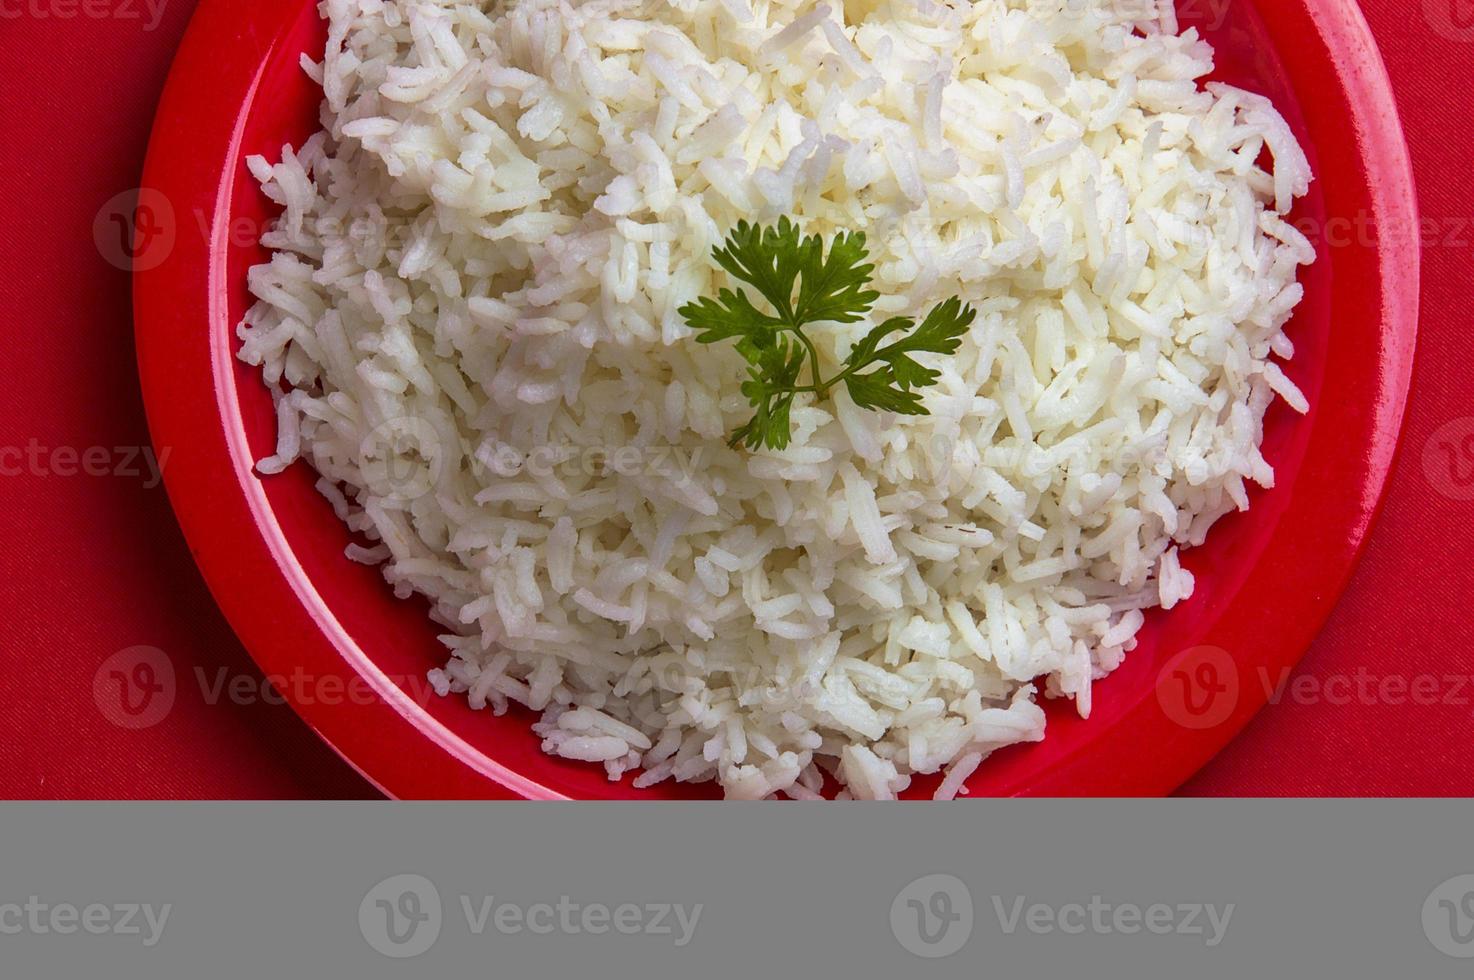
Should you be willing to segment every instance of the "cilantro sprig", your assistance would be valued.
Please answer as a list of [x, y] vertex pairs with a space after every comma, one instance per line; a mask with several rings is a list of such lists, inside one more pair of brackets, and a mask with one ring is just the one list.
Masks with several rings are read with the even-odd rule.
[[853, 347], [840, 370], [827, 378], [822, 375], [821, 357], [807, 329], [822, 323], [851, 324], [865, 319], [880, 295], [869, 287], [873, 274], [863, 232], [839, 232], [827, 247], [819, 235], [803, 237], [795, 224], [785, 217], [767, 228], [742, 222], [713, 253], [716, 261], [732, 278], [754, 288], [768, 308], [760, 309], [743, 290], [721, 288], [715, 298], [705, 297], [678, 310], [704, 345], [731, 340], [748, 365], [749, 379], [740, 388], [755, 410], [752, 419], [732, 435], [730, 445], [783, 450], [791, 441], [791, 409], [799, 393], [822, 399], [842, 383], [857, 407], [908, 415], [928, 415], [918, 390], [935, 384], [941, 373], [914, 359], [919, 354], [954, 355], [977, 313], [955, 296], [935, 306], [918, 325], [913, 317], [891, 317], [873, 328]]

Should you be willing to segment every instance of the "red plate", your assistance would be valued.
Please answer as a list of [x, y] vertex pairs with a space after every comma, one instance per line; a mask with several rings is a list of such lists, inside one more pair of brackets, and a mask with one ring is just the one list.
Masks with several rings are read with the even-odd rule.
[[[257, 372], [234, 360], [234, 327], [247, 307], [246, 269], [266, 257], [254, 241], [271, 212], [242, 163], [249, 153], [276, 158], [283, 143], [298, 143], [317, 127], [319, 93], [297, 66], [303, 51], [318, 57], [325, 33], [310, 0], [204, 1], [193, 20], [161, 101], [148, 158], [138, 226], [153, 233], [140, 247], [135, 296], [138, 356], [155, 446], [173, 452], [167, 478], [172, 502], [209, 586], [248, 649], [316, 731], [388, 794], [405, 797], [643, 798], [713, 796], [712, 788], [664, 784], [643, 792], [606, 780], [600, 768], [545, 757], [523, 711], [499, 718], [429, 694], [424, 673], [443, 659], [422, 603], [396, 601], [378, 573], [342, 557], [348, 538], [303, 464], [273, 479], [258, 479], [251, 465], [275, 447], [272, 405]], [[1095, 693], [1094, 717], [1082, 723], [1067, 704], [1050, 704], [1047, 740], [998, 753], [968, 783], [973, 795], [1164, 794], [1220, 750], [1262, 704], [1326, 618], [1368, 535], [1397, 443], [1415, 343], [1420, 259], [1413, 180], [1391, 91], [1378, 53], [1354, 0], [1266, 0], [1225, 4], [1188, 1], [1178, 5], [1218, 48], [1220, 78], [1271, 96], [1300, 134], [1318, 178], [1296, 217], [1318, 243], [1321, 260], [1302, 276], [1308, 295], [1289, 329], [1299, 351], [1289, 371], [1315, 406], [1303, 420], [1277, 404], [1267, 420], [1265, 452], [1280, 477], [1274, 490], [1254, 494], [1252, 511], [1226, 519], [1184, 563], [1198, 576], [1197, 595], [1171, 612], [1149, 615], [1140, 646]], [[929, 795], [936, 777], [918, 780], [908, 796]]]

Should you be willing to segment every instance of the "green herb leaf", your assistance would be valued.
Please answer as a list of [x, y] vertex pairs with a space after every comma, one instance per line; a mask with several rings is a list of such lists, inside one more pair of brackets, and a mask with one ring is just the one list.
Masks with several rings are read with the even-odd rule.
[[921, 396], [915, 391], [907, 390], [901, 385], [890, 367], [883, 367], [867, 374], [845, 377], [845, 387], [858, 407], [890, 411], [908, 415], [928, 415], [928, 410], [921, 404]]
[[776, 227], [765, 228], [740, 222], [728, 238], [725, 246], [714, 250], [715, 260], [734, 278], [753, 286], [775, 309], [783, 322], [794, 323], [792, 300], [794, 284], [804, 267], [803, 243], [797, 226], [784, 216]]
[[910, 355], [917, 353], [954, 354], [961, 347], [961, 338], [968, 330], [976, 316], [975, 310], [955, 297], [940, 304], [930, 312], [919, 327], [901, 339], [872, 353], [874, 358], [888, 363], [893, 370], [897, 384], [906, 389], [930, 386], [940, 377], [940, 372], [924, 367]]
[[874, 266], [865, 262], [867, 255], [865, 234], [856, 232], [837, 234], [825, 258], [822, 240], [815, 236], [807, 240], [802, 253], [803, 265], [796, 319], [801, 323], [827, 322], [848, 323], [857, 322], [865, 316], [879, 297], [877, 292], [865, 289], [871, 278]]
[[[873, 328], [854, 346], [840, 371], [827, 379], [821, 377], [820, 351], [803, 328], [816, 323], [856, 323], [866, 318], [880, 294], [868, 288], [874, 268], [869, 262], [864, 233], [839, 232], [827, 250], [820, 236], [803, 237], [796, 225], [785, 216], [772, 228], [739, 223], [713, 255], [718, 264], [735, 279], [754, 288], [774, 313], [760, 311], [744, 291], [722, 288], [715, 299], [707, 297], [681, 307], [679, 311], [704, 345], [735, 338], [737, 351], [749, 363], [749, 379], [741, 389], [755, 410], [752, 419], [732, 435], [731, 445], [782, 450], [791, 442], [791, 409], [798, 393], [809, 392], [821, 399], [842, 382], [859, 407], [908, 415], [928, 415], [918, 390], [935, 384], [941, 373], [914, 360], [916, 354], [954, 355], [976, 312], [955, 297], [936, 306], [918, 327], [912, 317], [894, 317]], [[806, 361], [811, 369], [812, 384], [800, 384]], [[896, 332], [904, 335], [884, 347], [880, 344]]]
[[759, 352], [755, 366], [749, 369], [750, 380], [742, 385], [742, 391], [756, 410], [753, 420], [732, 436], [731, 445], [745, 443], [752, 449], [766, 447], [780, 450], [787, 447], [791, 438], [790, 411], [797, 392], [796, 387], [806, 354], [804, 347], [780, 337], [773, 346]]
[[907, 317], [894, 317], [873, 328], [850, 352], [848, 359], [850, 363], [865, 365], [872, 362], [881, 341], [894, 332], [912, 330], [915, 325], [914, 319]]
[[[783, 325], [783, 321], [762, 313], [755, 308], [745, 293], [722, 289], [715, 300], [708, 297], [682, 307], [679, 311], [693, 329], [701, 331], [696, 338], [697, 342], [709, 344], [736, 337], [765, 337], [773, 335], [777, 329]], [[766, 342], [759, 346], [771, 346]]]

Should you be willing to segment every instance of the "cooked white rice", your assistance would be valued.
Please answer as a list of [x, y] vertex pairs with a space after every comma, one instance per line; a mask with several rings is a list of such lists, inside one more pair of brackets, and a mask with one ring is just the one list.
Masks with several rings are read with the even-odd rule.
[[[729, 797], [820, 796], [828, 773], [854, 798], [892, 798], [918, 775], [951, 768], [937, 795], [950, 798], [994, 749], [1044, 737], [1036, 686], [1089, 712], [1093, 684], [1124, 661], [1148, 607], [1181, 603], [1194, 589], [1177, 556], [1274, 476], [1258, 448], [1266, 408], [1277, 394], [1302, 413], [1307, 401], [1272, 358], [1293, 353], [1281, 329], [1303, 294], [1295, 278], [1314, 250], [1283, 218], [1312, 176], [1289, 128], [1266, 99], [1222, 85], [1199, 86], [1213, 53], [1192, 31], [1180, 34], [1170, 0], [833, 0], [516, 0], [324, 0], [331, 29], [325, 62], [303, 66], [325, 86], [324, 132], [250, 169], [285, 212], [263, 240], [276, 254], [249, 275], [258, 302], [240, 328], [243, 361], [261, 366], [279, 404], [280, 444], [262, 474], [306, 459], [342, 518], [366, 540], [349, 557], [378, 564], [399, 595], [428, 595], [451, 655], [432, 682], [500, 715], [514, 701], [542, 714], [534, 727], [548, 753], [605, 766], [610, 779], [719, 781]], [[730, 450], [725, 437], [748, 417], [741, 358], [726, 345], [696, 345], [676, 309], [728, 282], [709, 255], [738, 219], [768, 223], [783, 214], [815, 233], [866, 230], [876, 265], [877, 317], [915, 313], [956, 294], [980, 310], [959, 354], [933, 358], [942, 380], [924, 393], [930, 417], [902, 418], [858, 409], [843, 395], [795, 406], [793, 443], [785, 452]], [[838, 361], [870, 323], [816, 330], [824, 358]]]

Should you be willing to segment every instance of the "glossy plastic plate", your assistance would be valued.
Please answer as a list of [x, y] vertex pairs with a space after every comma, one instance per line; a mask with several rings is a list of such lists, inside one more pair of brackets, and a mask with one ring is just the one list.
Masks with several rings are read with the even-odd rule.
[[[320, 94], [298, 66], [304, 51], [317, 59], [326, 34], [309, 0], [203, 0], [175, 63], [156, 119], [141, 201], [173, 239], [165, 257], [136, 273], [137, 347], [153, 439], [172, 453], [166, 480], [173, 504], [210, 588], [246, 646], [313, 728], [386, 793], [403, 797], [651, 798], [712, 796], [713, 788], [664, 784], [643, 792], [605, 779], [602, 769], [545, 757], [523, 711], [499, 718], [429, 692], [424, 673], [443, 659], [422, 602], [395, 600], [379, 573], [342, 557], [348, 539], [304, 464], [270, 480], [253, 474], [253, 461], [274, 451], [274, 416], [258, 372], [235, 361], [234, 329], [248, 305], [246, 270], [266, 257], [256, 240], [272, 212], [244, 168], [247, 154], [276, 155], [316, 129]], [[1386, 74], [1354, 0], [1247, 0], [1230, 4], [1183, 2], [1180, 9], [1216, 44], [1219, 78], [1271, 96], [1300, 133], [1318, 177], [1295, 219], [1318, 243], [1321, 259], [1302, 276], [1308, 294], [1289, 329], [1299, 353], [1288, 371], [1315, 406], [1305, 419], [1276, 404], [1267, 420], [1265, 454], [1278, 470], [1277, 487], [1253, 494], [1252, 511], [1225, 519], [1184, 564], [1197, 575], [1198, 594], [1169, 613], [1154, 612], [1127, 664], [1095, 689], [1093, 718], [1082, 722], [1067, 704], [1049, 704], [1049, 734], [1042, 744], [1000, 751], [969, 782], [970, 795], [1164, 794], [1220, 749], [1267, 699], [1270, 679], [1297, 661], [1342, 590], [1369, 531], [1397, 442], [1416, 335], [1419, 257], [1411, 172]], [[935, 778], [918, 780], [907, 796], [930, 795]], [[1295, 746], [1284, 746], [1284, 765], [1295, 765]]]

